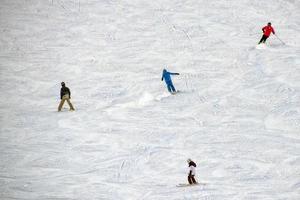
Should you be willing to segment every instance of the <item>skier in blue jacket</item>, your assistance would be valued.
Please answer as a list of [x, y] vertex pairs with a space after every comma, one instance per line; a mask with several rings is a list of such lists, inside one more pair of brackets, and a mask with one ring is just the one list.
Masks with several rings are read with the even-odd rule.
[[161, 80], [162, 82], [164, 79], [167, 86], [168, 91], [171, 93], [175, 93], [176, 91], [176, 90], [172, 82], [171, 75], [179, 75], [179, 73], [173, 73], [169, 72], [165, 69], [164, 68]]

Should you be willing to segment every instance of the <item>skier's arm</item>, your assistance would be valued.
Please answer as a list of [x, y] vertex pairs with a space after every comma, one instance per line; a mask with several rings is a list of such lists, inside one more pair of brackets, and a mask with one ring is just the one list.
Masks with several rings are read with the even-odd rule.
[[61, 88], [60, 95], [60, 99], [62, 99], [63, 93], [62, 89]]
[[181, 75], [178, 73], [169, 73], [172, 75]]
[[69, 97], [71, 100], [71, 93], [69, 88], [68, 89]]
[[193, 175], [192, 174], [192, 170], [189, 171], [189, 176]]
[[275, 32], [273, 28], [272, 27], [272, 32], [275, 36]]
[[165, 80], [164, 79], [164, 77], [162, 75], [161, 81]]

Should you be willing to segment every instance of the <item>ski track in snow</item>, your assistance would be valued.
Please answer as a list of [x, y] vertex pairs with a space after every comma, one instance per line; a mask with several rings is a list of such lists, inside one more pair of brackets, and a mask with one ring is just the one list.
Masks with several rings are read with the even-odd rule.
[[[117, 0], [50, 0], [37, 2], [33, 0], [2, 0], [0, 6], [0, 86], [1, 90], [0, 109], [0, 199], [47, 200], [135, 199], [140, 200], [184, 199], [189, 200], [251, 200], [300, 200], [300, 107], [300, 36], [300, 2], [292, 0], [272, 0], [268, 2], [242, 0], [238, 2], [231, 0], [177, 0], [173, 1]], [[207, 185], [177, 188], [177, 184], [186, 182], [187, 169], [186, 158], [191, 158], [197, 162], [197, 180]], [[71, 90], [75, 112], [68, 112], [68, 105], [58, 114], [60, 81], [64, 81]], [[266, 46], [255, 46], [261, 36], [260, 29], [268, 20], [272, 22], [279, 37], [286, 42], [285, 46], [274, 36], [269, 37]], [[160, 79], [163, 67], [181, 74], [173, 77], [174, 86], [181, 91], [175, 95], [169, 94]]]

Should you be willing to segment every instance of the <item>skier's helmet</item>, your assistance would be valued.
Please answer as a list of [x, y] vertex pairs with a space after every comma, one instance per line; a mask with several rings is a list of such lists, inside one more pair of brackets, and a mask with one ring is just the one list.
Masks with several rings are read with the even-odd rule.
[[190, 163], [192, 161], [189, 157], [189, 159], [187, 159], [187, 163]]
[[271, 22], [268, 22], [268, 25], [271, 26]]
[[65, 86], [65, 83], [63, 82], [61, 82], [61, 86]]

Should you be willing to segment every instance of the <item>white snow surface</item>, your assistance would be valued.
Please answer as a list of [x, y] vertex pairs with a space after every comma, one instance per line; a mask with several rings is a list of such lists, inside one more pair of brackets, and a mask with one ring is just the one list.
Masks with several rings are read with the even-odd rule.
[[[206, 200], [300, 200], [300, 0], [294, 0], [128, 0], [0, 0], [0, 114], [0, 200], [9, 200]], [[62, 112], [58, 112], [60, 81], [65, 81], [72, 93], [72, 101], [76, 111], [70, 113], [66, 104]], [[197, 180], [207, 185], [179, 188], [176, 184], [187, 183], [188, 157], [197, 163]], [[173, 77], [174, 86], [182, 92], [171, 96], [160, 79], [163, 68], [181, 74]], [[278, 37], [287, 44], [285, 46], [273, 34], [264, 46], [255, 47], [261, 36], [261, 29], [268, 21], [272, 22]]]

